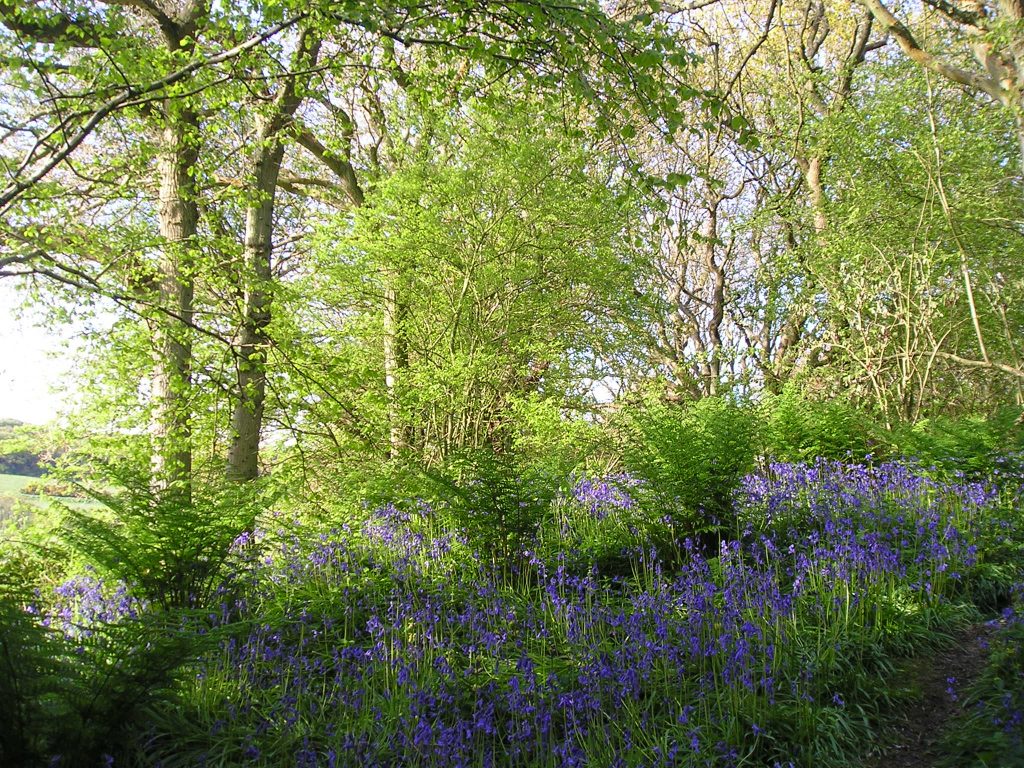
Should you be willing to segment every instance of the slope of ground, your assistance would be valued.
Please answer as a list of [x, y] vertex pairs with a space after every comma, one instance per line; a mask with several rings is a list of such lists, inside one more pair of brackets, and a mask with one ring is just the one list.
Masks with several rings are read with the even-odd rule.
[[948, 648], [914, 658], [897, 672], [893, 686], [907, 691], [909, 701], [899, 708], [897, 715], [883, 732], [883, 743], [880, 754], [866, 764], [866, 768], [937, 768], [943, 756], [940, 746], [942, 738], [954, 717], [960, 712], [963, 694], [984, 668], [987, 652], [987, 641], [993, 629], [985, 624], [976, 624], [959, 634]]

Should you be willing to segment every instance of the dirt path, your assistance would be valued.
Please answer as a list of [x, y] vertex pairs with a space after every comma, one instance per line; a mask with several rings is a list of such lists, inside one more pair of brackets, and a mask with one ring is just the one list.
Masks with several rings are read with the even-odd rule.
[[[895, 721], [883, 735], [884, 745], [882, 754], [865, 764], [865, 768], [934, 768], [942, 756], [938, 746], [951, 718], [960, 711], [962, 699], [968, 687], [983, 669], [987, 654], [986, 643], [992, 632], [992, 628], [980, 623], [971, 627], [957, 636], [954, 643], [947, 649], [913, 659], [909, 664], [897, 672], [904, 680], [896, 679], [894, 683], [907, 686], [914, 692], [914, 699], [905, 705]], [[948, 691], [951, 687], [956, 698]]]

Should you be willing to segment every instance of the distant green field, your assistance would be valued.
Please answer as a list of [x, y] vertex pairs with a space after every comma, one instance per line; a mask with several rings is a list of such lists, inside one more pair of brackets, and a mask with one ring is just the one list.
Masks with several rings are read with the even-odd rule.
[[31, 482], [38, 481], [38, 478], [20, 475], [0, 474], [0, 495], [20, 495], [23, 488]]
[[[5, 474], [0, 474], [0, 497], [11, 497], [19, 501], [25, 502], [40, 508], [48, 506], [48, 500], [37, 495], [30, 495], [22, 493], [23, 488], [32, 482], [46, 484], [39, 478], [19, 475]], [[98, 505], [96, 501], [87, 498], [62, 498], [61, 502], [71, 507], [79, 509]]]

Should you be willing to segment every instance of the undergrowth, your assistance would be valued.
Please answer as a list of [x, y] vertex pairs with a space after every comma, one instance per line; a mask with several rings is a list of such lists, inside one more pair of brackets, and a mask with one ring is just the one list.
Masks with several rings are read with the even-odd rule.
[[0, 696], [9, 715], [0, 719], [0, 765], [322, 766], [848, 766], [862, 755], [888, 712], [899, 706], [889, 680], [903, 658], [926, 653], [987, 612], [1004, 611], [988, 669], [971, 693], [966, 714], [947, 743], [952, 765], [1003, 765], [992, 755], [1020, 755], [1021, 625], [1012, 587], [1022, 581], [1021, 483], [1004, 461], [970, 473], [952, 463], [836, 457], [797, 463], [772, 460], [789, 450], [779, 436], [794, 430], [836, 454], [871, 439], [836, 404], [824, 425], [794, 409], [760, 423], [720, 401], [621, 427], [634, 446], [561, 476], [519, 455], [466, 455], [441, 467], [402, 469], [402, 480], [334, 506], [277, 503], [261, 486], [199, 489], [188, 504], [153, 493], [141, 474], [94, 494], [106, 507], [67, 512], [64, 522], [29, 525], [0, 550]]

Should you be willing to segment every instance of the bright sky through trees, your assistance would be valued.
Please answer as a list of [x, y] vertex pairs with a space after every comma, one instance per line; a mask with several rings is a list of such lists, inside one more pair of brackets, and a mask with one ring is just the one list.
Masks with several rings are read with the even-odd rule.
[[20, 312], [14, 285], [0, 282], [0, 418], [11, 418], [30, 423], [40, 424], [50, 421], [57, 415], [69, 392], [74, 390], [75, 386], [71, 373], [72, 361], [63, 339], [51, 331], [38, 325], [38, 314], [32, 311]]

